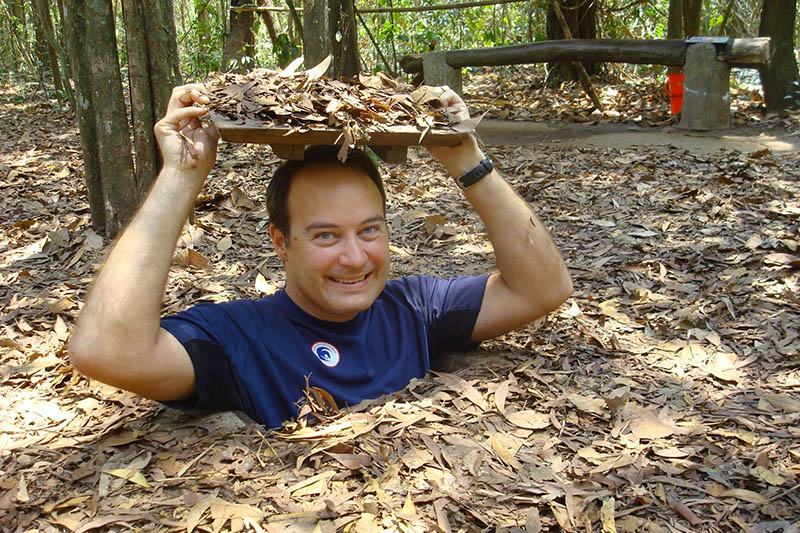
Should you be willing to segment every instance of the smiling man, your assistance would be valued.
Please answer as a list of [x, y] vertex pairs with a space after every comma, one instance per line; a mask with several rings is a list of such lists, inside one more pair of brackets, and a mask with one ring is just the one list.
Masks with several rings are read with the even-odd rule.
[[[295, 415], [306, 381], [331, 393], [341, 407], [403, 388], [412, 378], [425, 376], [438, 353], [462, 350], [523, 325], [557, 308], [573, 291], [566, 265], [541, 222], [495, 170], [471, 137], [457, 147], [429, 149], [454, 178], [485, 225], [497, 259], [497, 272], [490, 275], [444, 279], [425, 275], [389, 280], [389, 243], [385, 217], [385, 194], [378, 169], [364, 153], [354, 150], [345, 163], [338, 162], [334, 147], [311, 147], [303, 160], [284, 163], [272, 178], [267, 190], [271, 240], [285, 266], [286, 288], [260, 300], [238, 300], [221, 304], [201, 303], [170, 317], [159, 318], [161, 302], [176, 241], [198, 194], [216, 159], [217, 130], [198, 121], [208, 101], [197, 85], [175, 88], [165, 117], [155, 127], [165, 165], [143, 205], [116, 244], [91, 289], [69, 346], [73, 365], [91, 377], [180, 408], [240, 409], [257, 421], [274, 428]], [[466, 118], [466, 107], [455, 93], [443, 87], [440, 99], [445, 108]], [[192, 141], [192, 150], [186, 151], [180, 134]]]

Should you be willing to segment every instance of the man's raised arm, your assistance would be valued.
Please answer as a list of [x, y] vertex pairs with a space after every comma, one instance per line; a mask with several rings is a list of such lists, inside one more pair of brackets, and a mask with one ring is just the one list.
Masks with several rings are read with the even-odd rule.
[[73, 366], [88, 376], [153, 399], [166, 401], [187, 398], [194, 392], [194, 371], [186, 350], [173, 336], [160, 328], [159, 320], [165, 286], [176, 243], [198, 193], [215, 162], [218, 134], [213, 125], [204, 127], [198, 119], [208, 111], [201, 106], [210, 102], [198, 85], [188, 85], [173, 89], [165, 117], [155, 125], [155, 133], [165, 163], [145, 201], [113, 248], [90, 290], [70, 342], [69, 351]]
[[[526, 324], [554, 310], [573, 293], [572, 281], [562, 257], [552, 240], [548, 231], [529, 206], [509, 185], [495, 169], [464, 190], [464, 194], [484, 223], [495, 252], [498, 271], [489, 278], [479, 314], [471, 338], [475, 342], [494, 337]], [[456, 147], [429, 147], [429, 151], [441, 162], [450, 175], [457, 178], [477, 167], [485, 157], [474, 138], [470, 137]], [[464, 119], [469, 117], [466, 106], [458, 95], [448, 88], [444, 88], [440, 97], [444, 108]]]

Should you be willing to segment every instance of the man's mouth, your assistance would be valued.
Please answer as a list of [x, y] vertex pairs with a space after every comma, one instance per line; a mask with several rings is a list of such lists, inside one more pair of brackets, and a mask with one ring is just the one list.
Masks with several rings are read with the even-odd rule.
[[329, 277], [329, 279], [337, 283], [351, 285], [359, 283], [363, 281], [367, 278], [369, 274], [365, 274], [361, 276], [356, 278], [341, 278]]

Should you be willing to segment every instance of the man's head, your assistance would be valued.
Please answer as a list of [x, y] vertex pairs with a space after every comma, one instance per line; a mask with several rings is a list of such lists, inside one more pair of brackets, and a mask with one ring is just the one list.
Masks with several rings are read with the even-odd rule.
[[286, 292], [295, 303], [312, 316], [328, 321], [346, 321], [369, 307], [384, 288], [389, 270], [388, 236], [385, 220], [385, 195], [377, 168], [363, 152], [353, 152], [345, 164], [336, 160], [336, 147], [316, 147], [306, 151], [306, 160], [282, 164], [270, 183], [267, 194], [270, 219], [270, 232], [276, 252], [286, 266]]
[[303, 160], [293, 160], [287, 161], [280, 165], [271, 179], [267, 189], [267, 208], [270, 222], [288, 236], [290, 225], [290, 217], [287, 203], [290, 186], [293, 177], [300, 169], [312, 165], [330, 165], [334, 167], [350, 167], [354, 169], [359, 169], [370, 178], [377, 188], [381, 197], [384, 213], [386, 200], [385, 192], [378, 168], [366, 153], [360, 150], [351, 150], [345, 163], [338, 160], [339, 147], [320, 145], [306, 148]]

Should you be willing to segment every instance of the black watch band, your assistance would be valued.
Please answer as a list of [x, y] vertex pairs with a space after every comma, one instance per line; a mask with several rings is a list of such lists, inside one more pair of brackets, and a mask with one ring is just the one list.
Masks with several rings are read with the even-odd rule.
[[492, 161], [488, 155], [476, 166], [476, 167], [460, 176], [456, 178], [456, 182], [461, 189], [466, 189], [485, 177], [493, 170], [494, 166]]

